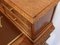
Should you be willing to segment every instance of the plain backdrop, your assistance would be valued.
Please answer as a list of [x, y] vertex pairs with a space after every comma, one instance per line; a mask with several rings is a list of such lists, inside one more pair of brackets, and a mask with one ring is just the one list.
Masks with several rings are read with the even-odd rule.
[[54, 26], [55, 26], [55, 28], [53, 32], [52, 31], [51, 36], [47, 41], [47, 43], [50, 45], [60, 45], [60, 2], [59, 2], [56, 8], [54, 16], [52, 21]]

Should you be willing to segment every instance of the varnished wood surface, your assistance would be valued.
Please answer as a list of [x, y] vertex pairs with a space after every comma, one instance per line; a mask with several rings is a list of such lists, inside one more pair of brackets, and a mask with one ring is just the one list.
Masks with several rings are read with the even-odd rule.
[[[37, 44], [41, 45], [42, 44], [43, 45], [43, 42], [47, 40], [47, 39], [50, 35], [49, 34], [53, 31], [54, 27], [53, 26], [51, 22], [46, 28], [44, 28], [40, 34], [40, 35], [37, 39], [33, 41], [33, 43], [32, 42], [30, 43], [31, 40], [27, 39], [29, 40], [26, 39], [28, 37], [23, 36], [22, 38], [23, 39], [22, 42], [18, 42], [20, 41], [18, 40], [22, 41], [19, 39], [21, 39], [20, 37], [17, 41], [16, 39], [16, 43], [14, 40], [14, 42], [19, 45], [26, 45], [24, 44], [28, 45], [27, 44], [33, 45], [31, 44], [35, 45], [33, 44], [38, 45]], [[46, 31], [43, 30], [47, 29], [46, 30]], [[10, 29], [9, 27], [8, 29]], [[25, 38], [26, 40], [24, 40]], [[6, 25], [5, 24], [5, 26], [6, 26]], [[14, 26], [13, 25], [13, 27], [14, 27]], [[45, 36], [45, 34], [46, 34], [46, 35]], [[44, 35], [44, 36], [43, 37], [43, 35]], [[11, 39], [11, 38], [10, 37], [10, 39]], [[12, 40], [13, 40], [13, 39], [12, 38]], [[7, 43], [6, 42], [6, 44], [7, 44]], [[14, 44], [14, 43], [13, 42], [13, 44]], [[44, 43], [44, 45], [45, 45], [45, 44]]]
[[[40, 44], [38, 45], [43, 44], [43, 42], [47, 40], [50, 36], [50, 34], [54, 29], [54, 25], [53, 27], [52, 23], [51, 23], [45, 27], [41, 32], [39, 35], [41, 35], [37, 37], [35, 41], [34, 40], [35, 45]], [[45, 31], [44, 32], [44, 30], [45, 30]]]
[[[44, 6], [42, 6], [44, 9], [43, 9], [43, 11], [38, 12], [39, 11], [39, 9], [41, 10], [41, 8], [39, 8], [37, 9], [38, 11], [35, 12], [38, 12], [38, 14], [37, 13], [33, 19], [31, 15], [29, 15], [29, 14], [32, 14], [30, 13], [31, 11], [28, 11], [28, 10], [27, 11], [23, 11], [20, 9], [23, 8], [23, 10], [24, 10], [24, 8], [27, 9], [25, 4], [25, 8], [24, 5], [21, 5], [21, 6], [24, 6], [20, 8], [20, 5], [19, 4], [20, 2], [19, 0], [15, 1], [14, 0], [4, 0], [5, 2], [8, 3], [9, 5], [12, 6], [16, 11], [19, 12], [23, 17], [25, 17], [28, 21], [32, 23], [37, 22], [41, 17], [43, 17], [45, 13], [46, 13], [50, 8], [54, 7], [57, 4], [58, 0], [51, 0], [51, 2], [47, 0], [46, 1], [45, 3], [49, 2], [51, 4], [47, 6], [47, 4], [46, 4], [46, 8], [44, 8]], [[21, 0], [21, 4], [27, 3], [26, 2], [29, 2], [26, 0], [25, 2], [23, 0]], [[42, 2], [43, 4], [40, 4], [41, 5], [45, 4], [43, 2], [44, 2], [44, 0], [42, 0]], [[35, 8], [40, 6], [37, 5]], [[40, 2], [39, 0], [36, 2], [38, 4], [37, 2]], [[26, 14], [27, 12], [29, 12], [29, 14]], [[35, 2], [34, 1], [32, 1], [35, 4]], [[29, 7], [29, 10], [30, 10], [30, 7], [28, 6]], [[34, 9], [32, 13], [34, 12]], [[17, 3], [17, 2], [19, 2]], [[29, 3], [28, 4], [29, 5]], [[32, 6], [33, 7], [33, 5]], [[14, 2], [15, 2], [15, 3]], [[23, 3], [24, 2], [24, 3]], [[16, 4], [15, 3], [16, 3]], [[30, 3], [31, 4], [31, 3]], [[26, 12], [26, 13], [25, 12]]]
[[45, 8], [52, 3], [52, 0], [9, 0], [16, 5], [18, 6], [16, 7], [18, 7], [28, 14], [29, 16], [34, 17]]
[[52, 32], [54, 28], [52, 24], [51, 22], [48, 26], [46, 26], [44, 30], [46, 31], [41, 32], [41, 35], [39, 36], [38, 37], [34, 42], [31, 42], [27, 37], [23, 35], [10, 44], [11, 45], [29, 45], [27, 44], [32, 45], [47, 45], [45, 41], [50, 37], [50, 33]]
[[28, 41], [30, 40], [24, 35], [22, 35], [22, 36], [17, 39], [17, 40], [10, 44], [13, 45], [34, 45], [30, 42], [32, 41]]
[[[24, 30], [21, 30], [22, 32], [24, 32], [25, 35], [27, 35], [33, 38], [32, 35], [36, 36], [38, 34], [38, 32], [40, 32], [40, 30], [39, 29], [46, 25], [45, 24], [48, 24], [50, 21], [53, 13], [54, 7], [50, 9], [47, 13], [45, 14], [46, 16], [43, 16], [41, 19], [40, 18], [39, 21], [33, 24], [31, 24], [29, 21], [27, 21], [27, 19], [24, 18], [20, 14], [16, 14], [16, 13], [19, 13], [16, 10], [12, 9], [12, 7], [11, 6], [8, 6], [8, 4], [4, 4], [4, 9], [6, 14], [4, 14], [10, 18], [10, 20], [13, 20], [13, 21], [15, 24], [18, 23], [18, 26], [17, 27], [19, 26], [19, 28], [25, 29]], [[31, 26], [34, 27], [31, 29]], [[34, 33], [31, 35], [31, 33]], [[16, 15], [18, 15], [16, 16]], [[34, 28], [34, 30], [33, 29]], [[6, 6], [7, 5], [7, 6]], [[12, 10], [11, 9], [12, 9]], [[24, 19], [24, 20], [23, 20]]]
[[[5, 44], [9, 43], [7, 44], [9, 45], [13, 44], [11, 45], [29, 45], [27, 44], [32, 45], [47, 45], [45, 41], [50, 37], [50, 33], [53, 31], [54, 27], [52, 23], [51, 24], [51, 19], [55, 5], [57, 4], [58, 0], [45, 0], [47, 1], [41, 0], [0, 0], [2, 1], [0, 6], [0, 10], [4, 15], [4, 16], [3, 20], [6, 20], [4, 21], [2, 21], [2, 23], [4, 26], [4, 28], [0, 30], [4, 30], [3, 32], [4, 32], [5, 36], [9, 36], [7, 34], [9, 33], [13, 34], [6, 38], [10, 38], [11, 39], [6, 39], [6, 40], [7, 40]], [[22, 31], [23, 35], [21, 37], [19, 36], [21, 33]], [[4, 31], [6, 31], [7, 30], [8, 30], [6, 34], [5, 33]], [[9, 37], [12, 36], [12, 38]], [[2, 38], [0, 38], [1, 40], [2, 40]], [[4, 38], [3, 40], [4, 40], [5, 40]], [[5, 41], [3, 41], [4, 43]], [[6, 16], [6, 19], [5, 18]], [[15, 29], [16, 28], [18, 29]]]
[[54, 29], [54, 27], [52, 23], [49, 23], [46, 27], [45, 25], [45, 29], [44, 27], [41, 32], [40, 32], [38, 37], [34, 40], [34, 42], [38, 41], [39, 37], [40, 38], [44, 36], [41, 36], [46, 34], [46, 36], [50, 34]]
[[0, 16], [3, 16], [1, 20], [2, 26], [1, 28], [0, 26], [0, 45], [6, 45], [11, 41], [17, 36], [21, 33], [9, 20], [4, 16], [3, 15], [0, 11]]
[[[5, 16], [11, 20], [14, 24], [14, 26], [15, 24], [17, 28], [21, 31], [23, 32], [21, 33], [24, 33], [28, 38], [32, 39], [32, 38], [35, 39], [35, 36], [38, 34], [36, 33], [40, 33], [40, 30], [39, 29], [44, 26], [46, 25], [44, 24], [48, 24], [50, 21], [53, 13], [54, 7], [53, 7], [49, 9], [47, 10], [49, 11], [44, 14], [45, 16], [42, 17], [38, 20], [40, 21], [36, 21], [38, 22], [32, 24], [28, 21], [27, 20], [26, 18], [20, 15], [22, 13], [18, 13], [18, 11], [14, 9], [16, 8], [17, 10], [16, 6], [17, 7], [15, 4], [16, 7], [14, 8], [15, 7], [11, 7], [14, 5], [13, 2], [12, 2], [8, 0], [4, 0], [3, 4], [4, 4], [3, 8], [4, 6]], [[8, 4], [8, 2], [9, 2], [9, 3]], [[6, 3], [6, 4], [5, 5], [5, 3]], [[11, 3], [11, 4], [10, 5], [10, 3]], [[55, 3], [54, 2], [54, 4], [55, 4]], [[23, 20], [24, 19], [26, 20]], [[32, 29], [31, 30], [31, 28], [32, 28]], [[33, 37], [34, 37], [34, 38], [33, 38]]]

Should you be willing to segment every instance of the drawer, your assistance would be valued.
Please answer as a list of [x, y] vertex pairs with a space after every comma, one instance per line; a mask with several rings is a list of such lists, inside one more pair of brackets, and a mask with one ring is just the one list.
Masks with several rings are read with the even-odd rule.
[[[7, 13], [9, 10], [9, 14], [13, 17], [14, 21], [17, 17], [27, 28], [31, 29], [31, 23], [27, 21], [29, 20], [27, 20], [22, 16], [21, 15], [21, 14], [16, 11], [16, 10], [6, 3], [5, 2], [2, 4], [4, 7], [6, 11], [7, 9]], [[14, 19], [14, 17], [15, 17], [15, 18]]]
[[17, 36], [23, 34], [18, 30], [20, 29], [18, 29], [13, 25], [9, 19], [7, 19], [0, 11], [0, 18], [2, 15], [1, 21], [0, 19], [1, 22], [0, 23], [2, 26], [0, 28], [0, 45], [6, 45], [10, 42], [17, 37]]
[[[8, 18], [24, 33], [25, 32], [25, 34], [28, 32], [29, 35], [31, 36], [31, 28], [27, 26], [24, 22], [24, 21], [18, 18], [17, 16], [17, 14], [16, 15], [14, 9], [13, 9], [11, 7], [9, 8], [6, 7], [6, 5], [2, 4], [4, 6], [5, 13], [6, 15], [4, 15]], [[11, 9], [10, 8], [11, 8]]]
[[13, 42], [11, 42], [7, 45], [29, 45], [27, 44], [32, 45], [32, 42], [24, 35], [22, 35], [22, 36], [18, 38], [18, 39]]

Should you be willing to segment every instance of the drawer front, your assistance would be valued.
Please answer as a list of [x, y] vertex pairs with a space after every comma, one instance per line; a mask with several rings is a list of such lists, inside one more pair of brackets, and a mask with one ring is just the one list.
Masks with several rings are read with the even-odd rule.
[[17, 13], [16, 15], [13, 8], [7, 8], [7, 6], [3, 4], [2, 4], [4, 7], [5, 13], [6, 15], [5, 16], [9, 18], [14, 24], [15, 26], [16, 24], [16, 27], [20, 29], [22, 32], [28, 36], [28, 35], [31, 36], [31, 28], [27, 26], [23, 20], [21, 20], [21, 18], [24, 19], [21, 17], [22, 18], [17, 17]]
[[[22, 17], [21, 17], [19, 13], [11, 7], [7, 7], [7, 6], [3, 4], [3, 5], [5, 9], [4, 8], [5, 12], [6, 13], [10, 14], [9, 17], [13, 20], [15, 21], [16, 19], [21, 20], [19, 21], [25, 25], [25, 27], [27, 27], [28, 29], [32, 29], [31, 28], [30, 22], [29, 24], [27, 20], [26, 20]], [[29, 25], [29, 26], [28, 27], [28, 25]]]
[[10, 20], [5, 17], [1, 12], [0, 14], [0, 18], [2, 16], [1, 20], [0, 21], [2, 22], [0, 22], [2, 26], [1, 28], [0, 26], [0, 45], [6, 45], [16, 37], [22, 33], [18, 30], [20, 29], [18, 29], [12, 24]]
[[[31, 23], [26, 19], [22, 16], [21, 15], [20, 13], [19, 13], [9, 5], [4, 1], [4, 3], [3, 4], [7, 7], [9, 11], [12, 11], [10, 12], [20, 20], [23, 22], [26, 27], [31, 28]], [[16, 15], [17, 15], [18, 16], [16, 16]]]

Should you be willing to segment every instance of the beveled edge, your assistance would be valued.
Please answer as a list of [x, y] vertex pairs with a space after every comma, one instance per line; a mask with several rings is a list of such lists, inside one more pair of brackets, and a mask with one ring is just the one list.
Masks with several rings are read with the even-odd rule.
[[[19, 7], [15, 5], [15, 4], [10, 1], [7, 0], [6, 3], [7, 3], [12, 7], [24, 17], [25, 18], [32, 24], [36, 23], [40, 18], [44, 16], [45, 13], [57, 4], [58, 0], [53, 1], [49, 6], [48, 4], [48, 8], [47, 6], [44, 10], [40, 11], [43, 13], [38, 13], [38, 15], [34, 17], [32, 17], [27, 14], [20, 9], [19, 8]], [[13, 5], [14, 6], [12, 6], [12, 5]]]

